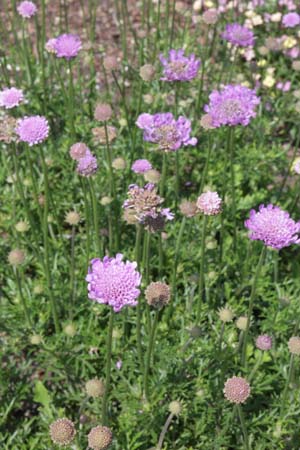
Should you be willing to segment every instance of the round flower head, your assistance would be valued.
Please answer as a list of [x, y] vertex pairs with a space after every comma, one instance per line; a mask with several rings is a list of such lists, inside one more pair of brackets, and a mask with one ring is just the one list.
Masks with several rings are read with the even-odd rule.
[[155, 67], [149, 64], [146, 64], [141, 67], [139, 72], [140, 76], [144, 81], [148, 82], [153, 80], [155, 75]]
[[25, 117], [17, 121], [16, 133], [18, 136], [20, 141], [28, 143], [29, 146], [33, 146], [42, 142], [48, 137], [49, 133], [49, 127], [47, 119], [43, 116], [36, 115], [36, 116]]
[[63, 447], [69, 445], [73, 440], [76, 434], [76, 431], [73, 422], [66, 418], [62, 418], [64, 419], [59, 419], [54, 422], [50, 425], [50, 436], [52, 441], [56, 444]]
[[140, 174], [142, 174], [152, 169], [152, 165], [151, 164], [148, 160], [144, 159], [141, 159], [137, 160], [133, 163], [131, 168], [133, 172]]
[[15, 249], [11, 251], [10, 251], [8, 255], [8, 261], [11, 265], [16, 266], [22, 264], [25, 260], [25, 255], [23, 251], [19, 249]]
[[247, 327], [247, 324], [248, 320], [246, 316], [241, 316], [236, 320], [236, 324], [237, 328], [241, 330], [241, 331], [245, 331]]
[[214, 9], [210, 9], [206, 11], [205, 11], [202, 16], [202, 19], [205, 24], [210, 25], [216, 24], [218, 20], [218, 11]]
[[88, 435], [88, 443], [89, 447], [93, 450], [104, 450], [108, 449], [112, 442], [113, 437], [112, 433], [108, 427], [102, 426], [98, 426], [93, 428], [92, 428]]
[[65, 222], [68, 224], [73, 226], [78, 225], [78, 224], [80, 221], [80, 215], [75, 211], [70, 211], [66, 214], [65, 218]]
[[0, 117], [0, 142], [10, 143], [16, 140], [16, 136], [15, 131], [17, 123], [17, 119], [13, 117], [6, 114], [1, 114]]
[[159, 183], [161, 176], [160, 172], [155, 169], [151, 169], [144, 173], [144, 177], [145, 181], [156, 184]]
[[15, 226], [15, 229], [19, 232], [23, 233], [29, 230], [29, 226], [27, 222], [23, 221], [19, 221]]
[[112, 167], [116, 170], [124, 170], [126, 167], [126, 161], [125, 159], [121, 157], [116, 157], [112, 162]]
[[196, 204], [199, 211], [205, 215], [216, 215], [220, 213], [221, 211], [222, 205], [222, 201], [217, 192], [212, 192], [208, 191], [208, 192], [203, 193], [198, 197], [197, 202]]
[[261, 240], [267, 246], [279, 250], [285, 247], [287, 247], [293, 244], [298, 244], [300, 240], [298, 235], [300, 231], [300, 222], [296, 222], [290, 218], [289, 214], [280, 208], [270, 204], [268, 206], [260, 205], [258, 212], [251, 210], [249, 219], [245, 221], [245, 226], [249, 229], [250, 233], [249, 237], [253, 240]]
[[260, 103], [260, 99], [256, 95], [255, 91], [240, 85], [227, 85], [220, 91], [213, 91], [209, 97], [209, 104], [204, 107], [205, 112], [209, 114], [211, 117], [213, 127], [219, 127], [223, 125], [235, 126], [236, 125], [241, 125], [245, 126], [249, 124], [251, 119], [256, 116], [255, 108]]
[[10, 109], [20, 105], [19, 104], [23, 102], [24, 98], [22, 90], [13, 87], [11, 88], [7, 88], [1, 91], [0, 92], [0, 106], [5, 108], [6, 109]]
[[170, 300], [170, 290], [169, 286], [165, 283], [161, 282], [151, 282], [146, 289], [145, 294], [146, 300], [149, 305], [159, 309], [168, 304]]
[[189, 218], [194, 217], [197, 213], [198, 212], [196, 203], [191, 201], [185, 200], [183, 200], [179, 206], [181, 213], [185, 216]]
[[68, 60], [69, 60], [76, 57], [82, 46], [81, 41], [79, 36], [74, 34], [62, 34], [56, 38], [56, 40], [54, 44], [55, 51], [58, 58], [64, 58]]
[[98, 258], [92, 260], [86, 280], [88, 283], [89, 298], [99, 303], [106, 304], [113, 307], [114, 311], [119, 312], [124, 306], [134, 306], [138, 303], [136, 300], [140, 293], [138, 287], [141, 282], [141, 274], [136, 270], [137, 264], [136, 262], [122, 261], [123, 255], [118, 253], [115, 258], [104, 257], [102, 261]]
[[17, 8], [18, 13], [24, 18], [30, 18], [35, 15], [37, 11], [37, 7], [36, 6], [33, 2], [29, 1], [24, 1], [20, 3]]
[[208, 114], [205, 114], [201, 117], [200, 122], [200, 126], [206, 130], [209, 130], [214, 128], [212, 121], [212, 117]]
[[[109, 143], [113, 141], [117, 136], [117, 131], [115, 127], [109, 125], [105, 127], [96, 127], [92, 129], [92, 131], [94, 138], [94, 142], [97, 144], [106, 144], [106, 139], [108, 138]], [[106, 136], [106, 132], [107, 130], [107, 134]]]
[[82, 158], [78, 159], [78, 164], [76, 169], [79, 174], [83, 176], [88, 177], [94, 174], [97, 170], [98, 166], [96, 157], [88, 150], [87, 149], [85, 156]]
[[285, 14], [282, 19], [282, 23], [285, 28], [292, 28], [300, 24], [300, 15], [295, 12], [291, 12], [286, 14]]
[[86, 381], [85, 388], [88, 396], [95, 398], [102, 397], [105, 391], [105, 389], [104, 385], [102, 381], [96, 378]]
[[237, 404], [244, 403], [248, 398], [250, 394], [250, 385], [244, 378], [235, 376], [231, 378], [230, 378], [225, 382], [224, 389], [223, 391], [226, 399], [233, 403]]
[[292, 337], [291, 337], [288, 342], [288, 346], [290, 353], [297, 355], [300, 355], [300, 337], [296, 336]]
[[169, 55], [167, 59], [161, 54], [159, 58], [163, 66], [163, 76], [160, 80], [167, 81], [189, 81], [193, 79], [197, 76], [201, 64], [200, 60], [196, 59], [194, 53], [188, 56], [184, 56], [184, 50], [182, 49], [176, 50], [172, 49], [169, 51]]
[[52, 38], [50, 39], [46, 42], [45, 47], [46, 51], [50, 53], [54, 53], [55, 55], [56, 51], [55, 47], [56, 43], [56, 38]]
[[109, 120], [111, 118], [112, 114], [112, 109], [110, 105], [108, 104], [98, 104], [96, 107], [94, 114], [95, 119], [100, 122]]
[[300, 157], [297, 157], [294, 161], [292, 166], [292, 170], [293, 169], [295, 173], [300, 174]]
[[221, 34], [222, 38], [234, 45], [244, 47], [253, 46], [254, 44], [254, 35], [252, 31], [246, 27], [241, 25], [237, 23], [232, 23], [234, 24], [227, 24], [225, 31]]
[[72, 159], [74, 160], [78, 160], [84, 157], [89, 149], [88, 148], [84, 143], [79, 142], [72, 145], [69, 152]]
[[191, 128], [191, 121], [182, 116], [180, 116], [177, 120], [174, 118], [172, 113], [158, 113], [154, 115], [143, 113], [138, 118], [136, 125], [144, 131], [143, 138], [146, 141], [158, 144], [160, 149], [166, 151], [177, 151], [180, 147], [190, 145], [195, 146], [197, 143], [197, 138], [190, 138]]
[[257, 337], [255, 344], [258, 349], [265, 351], [270, 350], [272, 346], [272, 338], [268, 335], [264, 334], [266, 335], [261, 335]]
[[182, 406], [180, 402], [178, 401], [171, 401], [168, 408], [171, 414], [176, 415], [178, 416], [181, 412], [182, 410]]
[[226, 323], [232, 321], [232, 320], [234, 316], [233, 312], [228, 308], [223, 308], [219, 310], [219, 317], [221, 321]]

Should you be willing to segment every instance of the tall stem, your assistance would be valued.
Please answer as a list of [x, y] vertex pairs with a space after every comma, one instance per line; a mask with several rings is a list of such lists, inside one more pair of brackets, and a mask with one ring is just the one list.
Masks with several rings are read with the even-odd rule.
[[104, 393], [102, 407], [102, 419], [103, 425], [107, 425], [108, 421], [108, 408], [107, 406], [110, 388], [111, 376], [111, 368], [112, 346], [112, 338], [114, 318], [114, 312], [112, 308], [111, 307], [110, 312], [109, 324], [107, 338], [106, 370], [105, 392]]
[[160, 185], [160, 196], [164, 197], [165, 184], [166, 180], [167, 166], [167, 155], [165, 151], [163, 153], [162, 171], [162, 175]]
[[237, 409], [241, 425], [244, 441], [244, 448], [245, 450], [249, 450], [249, 446], [248, 435], [247, 431], [243, 414], [242, 410], [241, 405], [237, 404]]
[[294, 354], [291, 354], [289, 368], [288, 376], [286, 382], [283, 394], [281, 405], [281, 417], [283, 416], [285, 409], [285, 407], [287, 396], [288, 391], [292, 376], [294, 364]]
[[204, 265], [205, 261], [205, 240], [206, 234], [207, 220], [207, 216], [205, 215], [204, 214], [202, 230], [201, 245], [200, 267], [199, 282], [198, 306], [197, 309], [196, 323], [198, 323], [200, 319], [201, 307], [202, 307], [204, 290], [204, 273], [205, 269]]
[[259, 277], [262, 265], [265, 258], [266, 252], [266, 247], [264, 246], [261, 252], [258, 264], [257, 265], [256, 270], [253, 281], [252, 286], [249, 303], [249, 305], [247, 317], [247, 323], [243, 341], [242, 358], [242, 364], [245, 368], [246, 363], [247, 343], [250, 324], [251, 317], [253, 309], [255, 295], [256, 293], [257, 284]]
[[94, 225], [94, 229], [96, 244], [96, 249], [99, 255], [101, 254], [101, 249], [100, 236], [99, 227], [98, 210], [98, 206], [97, 199], [95, 193], [93, 181], [89, 177], [89, 184], [92, 202], [93, 215]]
[[[142, 348], [141, 325], [142, 313], [142, 306], [141, 301], [138, 301], [137, 310], [137, 348], [139, 361], [141, 369], [142, 369], [143, 365]], [[142, 234], [143, 228], [142, 230], [142, 225], [138, 224], [137, 226], [136, 233], [135, 254], [135, 260], [137, 264], [138, 268], [139, 267], [141, 251], [141, 244]]]
[[26, 302], [25, 298], [24, 298], [22, 289], [19, 271], [18, 267], [17, 269], [16, 267], [15, 272], [16, 278], [19, 295], [24, 311], [25, 317], [29, 327], [32, 327], [32, 322]]
[[69, 113], [70, 125], [72, 141], [75, 142], [76, 135], [75, 128], [75, 121], [74, 117], [75, 107], [74, 103], [75, 99], [74, 84], [72, 66], [72, 64], [70, 60], [68, 61], [69, 75], [69, 90], [68, 107], [69, 111], [67, 112]]
[[236, 205], [235, 182], [234, 159], [234, 131], [233, 127], [229, 127], [228, 132], [227, 150], [229, 154], [230, 158], [230, 169], [231, 185], [232, 207], [232, 213], [234, 229], [233, 232], [233, 246], [234, 252], [236, 252], [237, 240], [237, 232], [236, 227], [237, 229], [236, 210]]
[[163, 442], [168, 429], [172, 420], [174, 416], [174, 415], [172, 412], [168, 417], [162, 430], [160, 435], [159, 440], [157, 445], [156, 450], [161, 450], [162, 448]]
[[149, 396], [149, 392], [148, 383], [150, 366], [151, 358], [154, 346], [156, 328], [157, 326], [159, 310], [156, 310], [151, 329], [150, 337], [147, 351], [146, 356], [145, 366], [144, 377], [144, 389], [146, 400]]

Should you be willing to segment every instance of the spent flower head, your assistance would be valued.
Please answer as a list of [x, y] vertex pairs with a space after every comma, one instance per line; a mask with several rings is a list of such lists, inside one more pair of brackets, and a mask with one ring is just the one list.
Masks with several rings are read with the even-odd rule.
[[187, 56], [184, 55], [184, 50], [182, 49], [177, 50], [171, 49], [169, 52], [168, 58], [166, 58], [161, 54], [159, 59], [163, 67], [163, 76], [160, 80], [172, 82], [177, 81], [189, 81], [195, 78], [197, 75], [201, 64], [200, 60], [196, 58], [194, 54]]
[[153, 307], [159, 309], [165, 306], [169, 303], [171, 294], [170, 292], [170, 288], [166, 283], [160, 282], [151, 282], [147, 287], [145, 291], [145, 296], [148, 304]]
[[111, 431], [108, 427], [104, 426], [97, 426], [93, 428], [92, 428], [88, 435], [88, 443], [89, 447], [93, 450], [107, 450], [110, 446], [112, 442], [113, 438], [112, 432]]
[[52, 442], [58, 445], [63, 447], [69, 445], [73, 440], [76, 434], [75, 426], [74, 425], [72, 421], [66, 418], [62, 418], [55, 421], [50, 425], [50, 429], [49, 429]]
[[84, 157], [89, 149], [84, 143], [80, 142], [79, 142], [72, 145], [69, 152], [72, 159], [75, 160], [79, 160], [79, 159]]
[[300, 355], [300, 337], [296, 336], [294, 336], [290, 338], [288, 342], [288, 346], [290, 353], [296, 355]]

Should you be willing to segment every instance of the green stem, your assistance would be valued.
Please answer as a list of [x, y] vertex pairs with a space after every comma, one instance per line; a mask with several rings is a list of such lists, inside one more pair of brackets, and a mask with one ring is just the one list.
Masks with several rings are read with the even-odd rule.
[[289, 387], [292, 377], [293, 370], [294, 364], [294, 354], [291, 354], [289, 368], [288, 375], [285, 386], [282, 399], [281, 406], [281, 412], [280, 416], [282, 417], [284, 413], [287, 396], [288, 391]]
[[174, 416], [174, 414], [172, 413], [170, 413], [161, 432], [158, 443], [156, 449], [157, 450], [161, 450], [162, 448], [163, 442], [168, 429]]
[[256, 293], [257, 284], [260, 274], [264, 259], [265, 259], [266, 251], [266, 246], [263, 246], [258, 263], [256, 269], [252, 285], [250, 297], [247, 318], [247, 324], [246, 329], [244, 333], [243, 345], [242, 354], [242, 366], [246, 366], [247, 343], [249, 331], [251, 317], [253, 309], [255, 295]]
[[244, 448], [245, 450], [249, 450], [249, 446], [248, 435], [245, 423], [244, 416], [242, 410], [241, 405], [238, 404], [236, 407], [238, 412], [238, 414], [240, 421], [243, 435], [244, 441]]
[[96, 250], [98, 253], [98, 255], [101, 255], [101, 247], [100, 238], [99, 225], [98, 212], [98, 208], [97, 199], [95, 193], [93, 181], [89, 178], [88, 180], [89, 184], [92, 202], [93, 215], [94, 225], [94, 229], [96, 246]]
[[[143, 366], [142, 347], [141, 324], [142, 314], [142, 306], [141, 301], [138, 301], [137, 310], [137, 322], [136, 326], [137, 336], [137, 349], [140, 366], [141, 370]], [[139, 267], [141, 252], [141, 242], [143, 229], [141, 225], [139, 224], [138, 223], [136, 230], [135, 256], [135, 260], [137, 264], [138, 269]]]
[[71, 243], [71, 255], [70, 276], [70, 283], [71, 301], [70, 314], [71, 320], [73, 317], [75, 299], [75, 226], [72, 226]]
[[181, 223], [179, 232], [177, 236], [175, 251], [174, 258], [173, 272], [172, 283], [172, 292], [173, 298], [175, 298], [176, 286], [176, 280], [177, 272], [178, 260], [179, 252], [181, 247], [181, 243], [185, 226], [186, 224], [186, 217], [183, 217]]
[[166, 180], [167, 166], [167, 156], [166, 152], [163, 152], [163, 156], [162, 171], [162, 175], [160, 185], [160, 196], [164, 197], [165, 185]]
[[113, 330], [114, 316], [114, 312], [112, 308], [110, 310], [110, 314], [108, 332], [107, 337], [106, 370], [105, 392], [104, 393], [102, 407], [102, 421], [103, 425], [107, 425], [108, 421], [108, 406], [107, 406], [110, 388], [111, 376], [111, 369], [112, 347], [112, 338]]
[[152, 324], [149, 342], [146, 355], [145, 367], [144, 376], [144, 391], [146, 399], [150, 398], [149, 397], [149, 389], [148, 385], [150, 365], [152, 354], [154, 348], [155, 334], [158, 321], [158, 316], [159, 312], [158, 309], [155, 313], [154, 319]]
[[248, 381], [250, 382], [254, 377], [254, 376], [258, 369], [262, 361], [263, 357], [263, 352], [261, 351], [257, 361], [252, 370], [249, 376], [248, 377]]
[[201, 243], [201, 249], [200, 264], [199, 285], [198, 306], [197, 310], [196, 323], [198, 323], [200, 319], [201, 307], [202, 307], [204, 290], [204, 278], [205, 266], [204, 268], [205, 260], [205, 241], [206, 233], [207, 221], [207, 217], [208, 216], [204, 215], [203, 222], [202, 230]]
[[75, 142], [76, 137], [75, 124], [75, 118], [74, 114], [75, 110], [75, 101], [74, 82], [73, 77], [72, 64], [70, 60], [68, 61], [69, 75], [69, 91], [68, 106], [69, 112], [68, 110], [69, 116], [71, 133], [71, 137], [73, 142]]
[[236, 205], [235, 182], [234, 159], [234, 129], [233, 127], [229, 127], [228, 131], [228, 135], [227, 148], [230, 158], [230, 171], [231, 183], [232, 209], [233, 227], [234, 225], [233, 236], [233, 246], [234, 252], [236, 252], [237, 242], [237, 226], [236, 209]]
[[18, 290], [20, 299], [23, 307], [26, 320], [30, 328], [31, 327], [32, 329], [32, 321], [30, 316], [29, 311], [27, 307], [26, 301], [23, 295], [23, 291], [22, 290], [20, 277], [18, 268], [16, 268], [15, 272]]

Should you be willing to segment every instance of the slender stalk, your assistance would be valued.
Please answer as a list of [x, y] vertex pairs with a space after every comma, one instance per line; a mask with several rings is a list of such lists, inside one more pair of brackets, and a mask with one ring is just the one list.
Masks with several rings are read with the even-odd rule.
[[235, 183], [234, 159], [234, 130], [233, 126], [228, 128], [228, 133], [227, 150], [229, 154], [230, 158], [230, 172], [231, 182], [232, 210], [233, 224], [234, 228], [233, 233], [233, 246], [234, 252], [236, 252], [237, 242], [237, 231], [236, 206]]
[[162, 175], [160, 185], [160, 196], [164, 197], [165, 185], [166, 180], [167, 166], [167, 156], [166, 152], [163, 152], [163, 156], [162, 171]]
[[74, 83], [72, 67], [72, 64], [70, 60], [68, 61], [69, 75], [69, 86], [68, 109], [70, 124], [70, 126], [72, 141], [75, 142], [76, 135], [75, 126], [75, 118], [74, 114], [75, 110], [75, 100]]
[[245, 450], [249, 450], [249, 444], [248, 435], [245, 423], [244, 416], [242, 410], [241, 405], [238, 404], [236, 407], [238, 412], [238, 414], [240, 421], [243, 435], [244, 441], [244, 448]]
[[261, 351], [257, 361], [253, 368], [248, 377], [248, 378], [249, 383], [254, 377], [254, 376], [256, 373], [262, 361], [263, 357], [263, 352]]
[[112, 338], [114, 318], [114, 312], [112, 308], [110, 308], [110, 314], [108, 330], [107, 338], [106, 369], [106, 373], [105, 390], [103, 398], [102, 409], [102, 421], [103, 425], [107, 425], [108, 421], [108, 406], [107, 406], [110, 389], [111, 375], [111, 368], [112, 346]]
[[199, 196], [202, 193], [205, 183], [209, 166], [210, 158], [213, 146], [212, 141], [213, 143], [212, 137], [210, 132], [208, 132], [208, 144], [207, 151], [204, 168], [202, 174], [199, 192]]
[[145, 363], [144, 380], [144, 391], [146, 399], [150, 398], [149, 397], [149, 387], [148, 385], [150, 365], [152, 355], [154, 347], [155, 335], [157, 325], [158, 321], [158, 316], [159, 312], [160, 311], [156, 310], [151, 329], [150, 337], [146, 355]]
[[17, 284], [19, 295], [24, 311], [25, 317], [28, 324], [28, 326], [32, 328], [32, 322], [29, 311], [27, 307], [26, 301], [23, 294], [20, 277], [19, 270], [18, 268], [15, 268], [15, 273]]
[[70, 316], [72, 319], [74, 310], [75, 294], [75, 238], [76, 230], [75, 232], [75, 227], [73, 224], [72, 228], [71, 241], [71, 255], [70, 276], [70, 285], [71, 299]]
[[205, 266], [204, 268], [205, 260], [205, 241], [206, 233], [207, 221], [207, 217], [208, 216], [204, 215], [203, 220], [202, 232], [201, 241], [201, 249], [200, 264], [199, 285], [198, 305], [197, 310], [196, 323], [198, 323], [200, 319], [201, 307], [202, 307], [204, 290], [204, 276]]
[[110, 147], [108, 133], [107, 124], [108, 123], [104, 122], [105, 133], [106, 143], [107, 155], [107, 159], [109, 171], [110, 195], [111, 194], [114, 199], [115, 199], [116, 194], [114, 178], [113, 170], [112, 165], [112, 156]]
[[172, 420], [174, 416], [174, 414], [172, 413], [170, 413], [161, 432], [158, 443], [156, 449], [157, 450], [161, 450], [162, 448], [163, 442], [168, 429]]
[[289, 387], [292, 377], [293, 370], [294, 366], [294, 354], [291, 354], [289, 367], [288, 376], [286, 381], [285, 386], [283, 393], [281, 405], [281, 411], [280, 416], [282, 417], [284, 413], [285, 409], [286, 399], [287, 401], [287, 395]]
[[93, 182], [94, 181], [89, 178], [88, 180], [90, 189], [92, 204], [93, 213], [94, 227], [96, 249], [99, 255], [101, 254], [101, 246], [100, 237], [99, 226], [98, 209], [98, 205]]
[[186, 223], [186, 218], [185, 215], [182, 219], [179, 232], [177, 236], [175, 251], [174, 258], [173, 272], [172, 283], [172, 292], [173, 298], [175, 297], [176, 287], [176, 280], [178, 261], [179, 251], [180, 251], [183, 234]]
[[[139, 301], [137, 307], [137, 322], [136, 326], [137, 338], [137, 348], [139, 361], [141, 370], [143, 366], [142, 347], [141, 324], [142, 314], [142, 306], [141, 301]], [[142, 227], [139, 223], [137, 226], [136, 233], [135, 254], [135, 260], [137, 264], [139, 268], [141, 252], [141, 247], [142, 231], [143, 231]]]
[[253, 309], [255, 295], [256, 293], [257, 284], [263, 263], [266, 253], [266, 248], [267, 247], [263, 246], [257, 266], [252, 285], [247, 316], [247, 324], [246, 329], [244, 333], [243, 345], [242, 354], [242, 366], [244, 366], [245, 368], [246, 363], [247, 343], [250, 324], [251, 317]]

